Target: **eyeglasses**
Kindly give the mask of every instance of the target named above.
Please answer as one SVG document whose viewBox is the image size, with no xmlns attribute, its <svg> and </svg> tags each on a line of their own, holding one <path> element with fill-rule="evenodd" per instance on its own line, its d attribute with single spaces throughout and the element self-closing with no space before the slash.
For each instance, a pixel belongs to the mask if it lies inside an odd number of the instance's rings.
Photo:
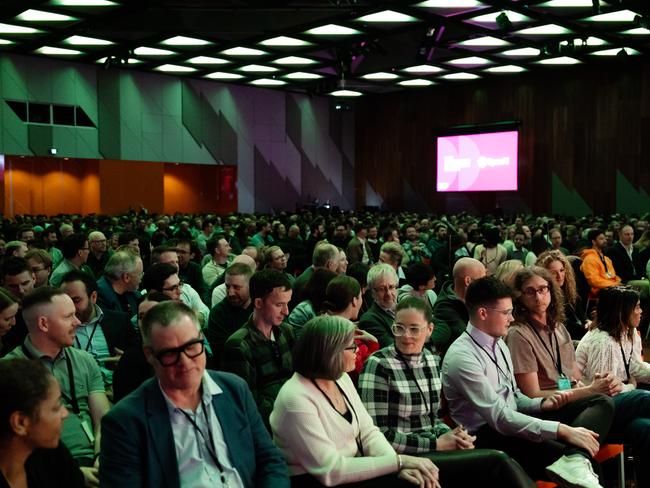
<svg viewBox="0 0 650 488">
<path fill-rule="evenodd" d="M 275 257 L 273 257 L 273 260 L 279 260 L 288 259 L 289 255 L 287 254 L 283 254 Z"/>
<path fill-rule="evenodd" d="M 357 351 L 359 347 L 358 344 L 355 343 L 343 349 L 346 350 L 350 350 L 354 352 L 358 352 Z"/>
<path fill-rule="evenodd" d="M 386 286 L 373 288 L 376 293 L 388 293 L 388 292 L 397 290 L 397 285 L 390 285 Z"/>
<path fill-rule="evenodd" d="M 498 309 L 494 308 L 486 307 L 486 309 L 498 312 L 499 313 L 506 317 L 512 317 L 513 315 L 513 310 L 512 308 L 508 309 Z"/>
<path fill-rule="evenodd" d="M 525 296 L 530 298 L 534 297 L 538 294 L 542 296 L 547 294 L 548 292 L 549 294 L 550 289 L 548 285 L 543 285 L 536 289 L 531 287 L 526 289 L 522 290 L 522 292 Z"/>
<path fill-rule="evenodd" d="M 190 359 L 197 357 L 204 352 L 204 341 L 202 337 L 189 341 L 189 342 L 181 346 L 174 348 L 165 349 L 155 354 L 155 357 L 163 367 L 170 367 L 175 365 L 180 361 L 181 353 L 183 353 Z"/>
<path fill-rule="evenodd" d="M 414 326 L 407 327 L 403 325 L 399 324 L 393 324 L 391 327 L 392 333 L 393 331 L 394 336 L 399 337 L 407 335 L 414 338 L 419 336 L 423 330 L 427 328 L 427 326 L 416 327 Z"/>
<path fill-rule="evenodd" d="M 164 287 L 163 286 L 162 291 L 166 291 L 171 292 L 178 290 L 182 287 L 184 283 L 183 281 L 179 281 L 179 283 L 171 286 L 169 287 Z"/>
<path fill-rule="evenodd" d="M 91 244 L 96 244 L 105 243 L 108 241 L 105 239 L 102 239 L 98 240 L 94 240 L 89 243 Z"/>
</svg>

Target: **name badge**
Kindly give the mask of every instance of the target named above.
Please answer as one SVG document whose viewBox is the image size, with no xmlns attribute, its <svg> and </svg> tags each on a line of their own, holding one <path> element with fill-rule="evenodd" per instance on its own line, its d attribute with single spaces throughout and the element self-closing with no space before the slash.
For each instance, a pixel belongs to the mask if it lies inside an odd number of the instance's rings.
<svg viewBox="0 0 650 488">
<path fill-rule="evenodd" d="M 571 383 L 569 379 L 564 375 L 562 375 L 557 379 L 557 384 L 558 390 L 562 391 L 571 389 Z"/>
</svg>

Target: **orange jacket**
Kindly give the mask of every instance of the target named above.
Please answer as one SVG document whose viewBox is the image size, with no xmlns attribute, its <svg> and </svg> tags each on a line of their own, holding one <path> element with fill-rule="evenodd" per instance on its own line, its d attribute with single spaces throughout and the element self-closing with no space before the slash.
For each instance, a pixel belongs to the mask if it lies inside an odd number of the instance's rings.
<svg viewBox="0 0 650 488">
<path fill-rule="evenodd" d="M 581 258 L 583 262 L 580 268 L 591 288 L 591 293 L 596 296 L 601 289 L 617 285 L 622 281 L 617 275 L 610 258 L 601 254 L 596 250 L 591 248 L 583 251 Z M 607 271 L 603 264 L 602 257 L 607 265 Z M 609 277 L 607 273 L 609 271 Z"/>
</svg>

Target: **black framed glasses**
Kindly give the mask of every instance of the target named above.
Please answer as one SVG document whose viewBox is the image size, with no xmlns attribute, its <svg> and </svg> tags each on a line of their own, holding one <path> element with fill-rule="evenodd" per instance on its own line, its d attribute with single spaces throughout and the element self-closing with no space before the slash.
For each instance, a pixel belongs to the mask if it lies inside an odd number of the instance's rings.
<svg viewBox="0 0 650 488">
<path fill-rule="evenodd" d="M 183 287 L 184 281 L 180 280 L 178 284 L 173 285 L 169 287 L 164 287 L 163 286 L 162 291 L 173 292 Z"/>
<path fill-rule="evenodd" d="M 164 349 L 154 354 L 154 356 L 163 367 L 170 367 L 175 365 L 180 361 L 181 353 L 184 353 L 188 358 L 192 359 L 201 355 L 204 351 L 204 339 L 200 337 L 185 343 L 185 344 L 175 348 Z"/>
<path fill-rule="evenodd" d="M 356 342 L 351 345 L 343 349 L 346 350 L 350 350 L 356 353 L 359 348 L 358 344 Z"/>
</svg>

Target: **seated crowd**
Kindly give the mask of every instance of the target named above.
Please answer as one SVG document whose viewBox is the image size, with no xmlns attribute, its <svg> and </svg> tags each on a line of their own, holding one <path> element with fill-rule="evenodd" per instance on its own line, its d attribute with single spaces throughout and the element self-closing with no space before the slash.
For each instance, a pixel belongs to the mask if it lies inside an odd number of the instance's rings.
<svg viewBox="0 0 650 488">
<path fill-rule="evenodd" d="M 120 216 L 21 216 L 3 221 L 0 254 L 0 487 L 192 487 L 443 486 L 536 487 L 535 480 L 550 480 L 564 487 L 602 488 L 606 477 L 595 457 L 604 443 L 625 444 L 627 454 L 633 456 L 636 487 L 650 486 L 650 386 L 650 364 L 643 361 L 640 328 L 648 325 L 650 234 L 648 216 L 571 219 L 524 216 L 475 218 L 467 214 L 433 217 L 415 214 L 319 212 L 313 209 L 278 215 L 150 215 L 144 210 Z"/>
</svg>

